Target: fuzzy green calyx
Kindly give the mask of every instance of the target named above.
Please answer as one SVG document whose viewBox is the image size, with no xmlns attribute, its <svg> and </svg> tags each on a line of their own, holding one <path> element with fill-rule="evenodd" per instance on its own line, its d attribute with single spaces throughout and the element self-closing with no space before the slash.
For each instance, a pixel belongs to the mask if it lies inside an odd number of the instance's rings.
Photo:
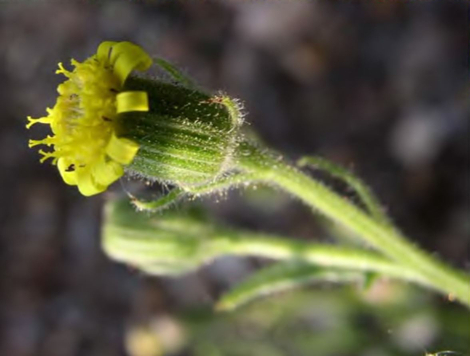
<svg viewBox="0 0 470 356">
<path fill-rule="evenodd" d="M 129 172 L 150 179 L 175 184 L 182 187 L 199 185 L 216 179 L 233 168 L 232 155 L 241 138 L 239 130 L 242 120 L 236 103 L 224 96 L 211 96 L 205 93 L 179 85 L 133 77 L 128 79 L 125 85 L 126 89 L 144 91 L 149 95 L 149 112 L 124 113 L 119 116 L 118 133 L 120 137 L 126 138 L 138 143 L 140 148 L 132 163 L 127 167 Z"/>
</svg>

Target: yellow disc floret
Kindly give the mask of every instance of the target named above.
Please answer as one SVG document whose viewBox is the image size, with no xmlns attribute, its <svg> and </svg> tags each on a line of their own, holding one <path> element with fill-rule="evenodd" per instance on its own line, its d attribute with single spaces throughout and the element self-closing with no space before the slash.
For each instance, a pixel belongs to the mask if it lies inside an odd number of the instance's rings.
<svg viewBox="0 0 470 356">
<path fill-rule="evenodd" d="M 139 148 L 138 144 L 130 140 L 116 137 L 115 126 L 116 117 L 119 113 L 131 111 L 148 111 L 148 98 L 146 92 L 132 91 L 122 91 L 124 82 L 133 69 L 147 70 L 153 61 L 140 47 L 128 42 L 103 42 L 99 47 L 97 53 L 81 63 L 72 59 L 71 63 L 74 69 L 68 72 L 60 63 L 57 72 L 66 76 L 67 80 L 58 86 L 59 95 L 53 109 L 47 109 L 48 116 L 37 119 L 28 118 L 27 129 L 36 123 L 49 124 L 53 134 L 41 140 L 30 140 L 29 146 L 44 145 L 52 147 L 52 151 L 39 151 L 42 155 L 41 163 L 51 157 L 53 164 L 57 165 L 62 178 L 67 184 L 76 185 L 82 194 L 88 196 L 105 191 L 108 186 L 124 174 L 124 166 L 132 161 Z"/>
</svg>

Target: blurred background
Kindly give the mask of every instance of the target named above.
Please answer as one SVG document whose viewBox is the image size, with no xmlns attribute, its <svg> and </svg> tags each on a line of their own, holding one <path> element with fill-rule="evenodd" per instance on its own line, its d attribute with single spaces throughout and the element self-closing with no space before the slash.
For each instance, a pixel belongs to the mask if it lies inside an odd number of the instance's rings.
<svg viewBox="0 0 470 356">
<path fill-rule="evenodd" d="M 218 297 L 265 262 L 229 257 L 177 279 L 148 277 L 133 269 L 110 261 L 100 250 L 101 207 L 111 192 L 87 199 L 62 182 L 55 167 L 39 163 L 36 150 L 27 149 L 27 139 L 42 137 L 46 131 L 25 129 L 26 116 L 40 117 L 55 103 L 56 87 L 64 78 L 54 74 L 58 62 L 68 63 L 71 57 L 81 60 L 93 54 L 101 40 L 131 40 L 151 53 L 172 61 L 209 90 L 222 90 L 243 101 L 248 121 L 261 140 L 294 160 L 303 155 L 321 155 L 354 170 L 373 188 L 398 226 L 419 245 L 457 267 L 470 270 L 470 156 L 469 3 L 465 1 L 261 1 L 210 0 L 202 1 L 0 1 L 0 356 L 46 356 L 271 355 L 417 355 L 444 350 L 470 355 L 470 314 L 464 308 L 444 298 L 401 284 L 382 281 L 369 288 L 321 286 L 282 294 L 251 303 L 232 315 L 212 311 Z M 207 208 L 217 219 L 229 225 L 309 239 L 331 240 L 331 231 L 311 216 L 311 211 L 281 192 L 261 189 L 230 193 L 227 197 L 204 201 Z M 131 181 L 113 186 L 118 195 Z"/>
</svg>

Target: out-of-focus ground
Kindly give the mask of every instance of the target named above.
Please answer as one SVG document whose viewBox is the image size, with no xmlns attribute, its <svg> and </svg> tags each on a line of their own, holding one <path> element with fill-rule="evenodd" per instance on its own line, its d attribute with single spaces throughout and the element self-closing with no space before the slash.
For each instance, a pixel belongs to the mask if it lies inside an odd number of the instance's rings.
<svg viewBox="0 0 470 356">
<path fill-rule="evenodd" d="M 218 296 L 257 267 L 260 261 L 226 258 L 196 273 L 176 279 L 145 277 L 136 271 L 108 260 L 99 249 L 101 208 L 106 195 L 85 199 L 74 188 L 64 185 L 55 168 L 38 162 L 38 152 L 27 148 L 27 138 L 44 136 L 42 129 L 24 130 L 26 116 L 43 116 L 46 106 L 54 106 L 56 86 L 63 78 L 53 74 L 59 61 L 67 63 L 71 57 L 81 60 L 92 54 L 102 40 L 130 40 L 143 46 L 147 51 L 176 63 L 206 88 L 225 91 L 244 102 L 248 121 L 261 139 L 293 160 L 303 155 L 322 155 L 355 170 L 374 189 L 397 224 L 420 245 L 458 267 L 469 269 L 470 230 L 469 7 L 466 1 L 373 1 L 351 2 L 321 1 L 99 1 L 0 1 L 0 356 L 99 356 L 206 355 L 422 355 L 427 351 L 449 350 L 470 353 L 469 312 L 456 304 L 413 288 L 379 282 L 369 293 L 349 288 L 315 288 L 254 303 L 235 315 L 215 314 L 211 308 Z M 309 238 L 328 238 L 328 234 L 302 205 L 279 192 L 257 190 L 205 203 L 220 219 L 237 226 Z"/>
</svg>

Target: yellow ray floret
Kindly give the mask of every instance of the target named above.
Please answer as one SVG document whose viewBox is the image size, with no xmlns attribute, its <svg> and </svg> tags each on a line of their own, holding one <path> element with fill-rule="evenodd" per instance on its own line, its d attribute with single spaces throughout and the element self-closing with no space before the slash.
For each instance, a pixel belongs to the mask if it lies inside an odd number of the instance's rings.
<svg viewBox="0 0 470 356">
<path fill-rule="evenodd" d="M 108 186 L 124 174 L 124 166 L 132 161 L 139 148 L 137 144 L 130 140 L 117 137 L 115 133 L 115 118 L 120 113 L 134 111 L 148 111 L 148 98 L 146 92 L 134 91 L 123 91 L 123 84 L 132 70 L 146 70 L 152 65 L 152 58 L 139 47 L 129 42 L 102 42 L 96 54 L 81 63 L 72 59 L 73 70 L 69 71 L 60 63 L 57 72 L 66 76 L 67 80 L 58 86 L 58 96 L 55 106 L 47 109 L 48 116 L 36 119 L 28 117 L 27 129 L 36 123 L 49 124 L 53 134 L 41 140 L 29 140 L 29 146 L 43 145 L 51 147 L 52 151 L 39 151 L 42 155 L 41 163 L 50 157 L 56 165 L 65 183 L 78 186 L 79 191 L 84 195 L 89 196 L 105 191 Z"/>
</svg>

